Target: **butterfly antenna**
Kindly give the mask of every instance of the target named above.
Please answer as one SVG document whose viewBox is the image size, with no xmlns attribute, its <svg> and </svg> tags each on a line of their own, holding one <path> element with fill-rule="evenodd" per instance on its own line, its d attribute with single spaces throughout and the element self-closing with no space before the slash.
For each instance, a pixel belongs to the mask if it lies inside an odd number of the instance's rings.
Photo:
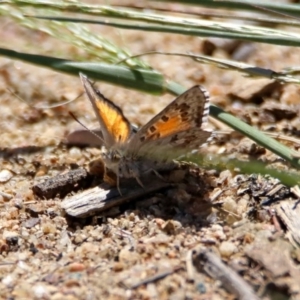
<svg viewBox="0 0 300 300">
<path fill-rule="evenodd" d="M 104 146 L 105 144 L 105 143 L 103 139 L 97 134 L 88 128 L 80 121 L 79 120 L 73 113 L 69 111 L 69 115 L 77 122 L 85 129 L 95 136 L 96 137 L 101 141 Z"/>
<path fill-rule="evenodd" d="M 58 103 L 59 104 L 47 105 L 32 105 L 18 95 L 12 90 L 8 88 L 5 89 L 9 92 L 19 100 L 26 104 L 27 105 L 32 108 L 39 109 L 50 109 L 62 106 L 70 103 L 77 100 L 79 98 L 84 94 L 82 93 L 75 98 L 73 99 Z"/>
</svg>

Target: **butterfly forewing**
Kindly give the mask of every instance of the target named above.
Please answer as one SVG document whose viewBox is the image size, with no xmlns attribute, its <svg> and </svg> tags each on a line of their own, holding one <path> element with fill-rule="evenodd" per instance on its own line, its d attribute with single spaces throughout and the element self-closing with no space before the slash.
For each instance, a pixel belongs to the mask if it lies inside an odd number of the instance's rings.
<svg viewBox="0 0 300 300">
<path fill-rule="evenodd" d="M 136 135 L 132 136 L 129 141 L 129 146 L 128 151 L 134 153 L 143 153 L 156 147 L 168 148 L 172 147 L 183 148 L 187 150 L 198 148 L 201 144 L 205 143 L 211 134 L 211 132 L 204 130 L 207 123 L 209 111 L 209 94 L 205 89 L 199 86 L 195 86 L 190 89 L 178 97 L 172 102 L 160 113 L 152 119 L 138 131 Z"/>
<path fill-rule="evenodd" d="M 122 110 L 111 101 L 103 96 L 98 90 L 94 89 L 91 83 L 86 76 L 80 73 L 81 80 L 82 82 L 88 97 L 92 104 L 95 111 L 100 124 L 105 146 L 109 148 L 119 143 L 125 143 L 128 139 L 131 133 L 131 126 L 129 122 L 122 112 Z"/>
</svg>

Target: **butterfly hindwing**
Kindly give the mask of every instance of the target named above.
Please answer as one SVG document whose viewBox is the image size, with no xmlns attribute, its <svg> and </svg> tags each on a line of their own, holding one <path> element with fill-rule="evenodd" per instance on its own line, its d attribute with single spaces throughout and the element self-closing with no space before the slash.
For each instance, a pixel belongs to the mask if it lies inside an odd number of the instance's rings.
<svg viewBox="0 0 300 300">
<path fill-rule="evenodd" d="M 138 131 L 136 135 L 132 136 L 129 141 L 129 151 L 134 153 L 147 151 L 147 147 L 160 147 L 163 145 L 186 148 L 186 150 L 198 148 L 201 144 L 205 143 L 207 139 L 211 134 L 209 131 L 205 131 L 205 127 L 207 123 L 209 111 L 209 95 L 207 91 L 200 86 L 194 86 L 178 97 L 172 102 L 161 112 L 152 119 Z"/>
</svg>

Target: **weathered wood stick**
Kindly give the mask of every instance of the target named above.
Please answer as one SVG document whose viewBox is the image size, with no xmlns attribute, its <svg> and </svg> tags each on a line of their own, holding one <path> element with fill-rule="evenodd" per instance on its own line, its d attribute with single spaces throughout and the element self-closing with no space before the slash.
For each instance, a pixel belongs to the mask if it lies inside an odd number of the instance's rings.
<svg viewBox="0 0 300 300">
<path fill-rule="evenodd" d="M 101 184 L 98 186 L 84 191 L 72 196 L 65 198 L 62 203 L 61 206 L 66 212 L 69 215 L 80 218 L 90 216 L 103 211 L 122 204 L 133 200 L 146 195 L 150 193 L 156 192 L 162 189 L 170 186 L 170 183 L 165 182 L 159 179 L 154 179 L 151 183 L 146 185 L 144 190 L 141 186 L 136 186 L 121 188 L 122 197 L 119 193 L 117 187 L 110 187 L 105 183 Z"/>
<path fill-rule="evenodd" d="M 193 262 L 196 267 L 198 271 L 204 270 L 208 275 L 217 280 L 221 281 L 224 288 L 235 295 L 238 299 L 243 300 L 259 300 L 258 296 L 256 296 L 251 286 L 239 275 L 223 263 L 221 259 L 215 254 L 211 251 L 206 249 L 201 249 L 197 251 L 193 257 Z"/>
</svg>

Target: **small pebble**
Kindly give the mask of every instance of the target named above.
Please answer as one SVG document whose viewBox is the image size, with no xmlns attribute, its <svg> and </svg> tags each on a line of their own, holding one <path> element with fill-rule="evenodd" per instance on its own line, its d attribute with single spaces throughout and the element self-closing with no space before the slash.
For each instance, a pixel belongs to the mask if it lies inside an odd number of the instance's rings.
<svg viewBox="0 0 300 300">
<path fill-rule="evenodd" d="M 55 224 L 50 223 L 49 221 L 48 223 L 44 223 L 42 226 L 42 230 L 44 234 L 48 234 L 57 232 L 56 231 L 56 227 Z"/>
<path fill-rule="evenodd" d="M 1 171 L 0 172 L 0 182 L 3 183 L 7 182 L 8 181 L 13 177 L 13 173 L 10 171 L 5 169 Z"/>
<path fill-rule="evenodd" d="M 76 262 L 73 263 L 69 264 L 71 265 L 68 265 L 69 272 L 81 272 L 85 270 L 86 268 L 84 264 Z"/>
<path fill-rule="evenodd" d="M 72 147 L 69 152 L 71 158 L 75 159 L 76 160 L 81 158 L 82 156 L 81 150 L 80 149 L 76 147 Z"/>
<path fill-rule="evenodd" d="M 37 177 L 44 176 L 46 175 L 48 171 L 48 167 L 44 165 L 42 166 L 38 169 L 38 170 L 35 175 Z"/>
<path fill-rule="evenodd" d="M 224 199 L 223 209 L 229 212 L 236 213 L 237 209 L 237 205 L 236 201 L 235 201 L 230 197 L 226 197 L 228 198 Z"/>
<path fill-rule="evenodd" d="M 237 248 L 235 244 L 231 242 L 225 241 L 223 242 L 222 242 L 219 248 L 219 249 L 221 256 L 225 257 L 229 257 L 233 254 L 237 252 L 238 249 Z"/>
<path fill-rule="evenodd" d="M 113 267 L 113 270 L 117 272 L 119 272 L 123 270 L 124 268 L 124 264 L 120 262 L 116 262 Z"/>
</svg>

